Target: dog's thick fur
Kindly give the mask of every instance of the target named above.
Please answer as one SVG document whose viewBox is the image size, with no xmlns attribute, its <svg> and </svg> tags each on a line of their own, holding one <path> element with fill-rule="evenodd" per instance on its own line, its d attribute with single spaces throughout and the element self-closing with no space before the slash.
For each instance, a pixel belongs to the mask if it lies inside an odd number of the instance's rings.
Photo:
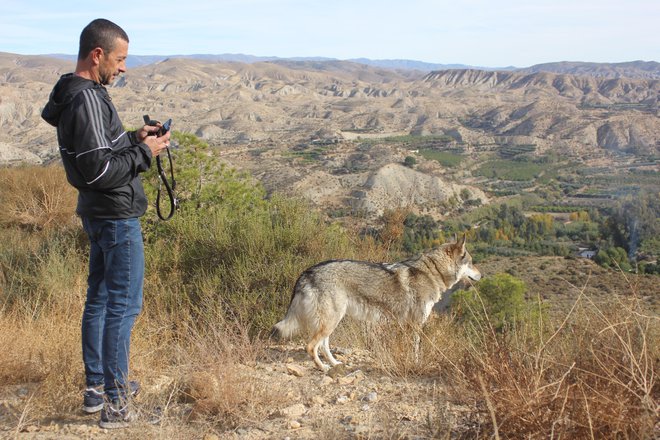
<svg viewBox="0 0 660 440">
<path fill-rule="evenodd" d="M 477 281 L 482 275 L 472 264 L 472 259 L 465 247 L 465 236 L 460 240 L 442 245 L 416 258 L 390 264 L 348 260 L 333 260 L 322 262 L 304 271 L 297 280 L 287 312 L 284 318 L 273 327 L 271 336 L 277 338 L 289 338 L 301 331 L 307 331 L 311 337 L 306 349 L 318 367 L 324 371 L 330 368 L 319 359 L 318 351 L 321 347 L 326 359 L 334 366 L 340 363 L 332 355 L 329 348 L 329 337 L 345 315 L 364 320 L 394 319 L 412 324 L 421 325 L 427 320 L 435 303 L 439 301 L 443 293 L 465 276 Z"/>
</svg>

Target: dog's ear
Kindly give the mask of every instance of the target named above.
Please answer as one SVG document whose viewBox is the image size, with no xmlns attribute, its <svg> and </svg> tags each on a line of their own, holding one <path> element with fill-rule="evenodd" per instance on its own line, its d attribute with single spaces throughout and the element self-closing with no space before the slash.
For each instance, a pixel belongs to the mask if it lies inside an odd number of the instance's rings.
<svg viewBox="0 0 660 440">
<path fill-rule="evenodd" d="M 461 241 L 457 241 L 456 246 L 459 250 L 460 249 L 461 254 L 465 253 L 466 235 L 464 232 L 460 240 Z"/>
<path fill-rule="evenodd" d="M 454 239 L 454 241 L 448 250 L 448 252 L 452 252 L 459 255 L 463 255 L 465 252 L 466 233 L 465 235 L 465 233 L 461 236 L 460 240 L 455 234 Z"/>
</svg>

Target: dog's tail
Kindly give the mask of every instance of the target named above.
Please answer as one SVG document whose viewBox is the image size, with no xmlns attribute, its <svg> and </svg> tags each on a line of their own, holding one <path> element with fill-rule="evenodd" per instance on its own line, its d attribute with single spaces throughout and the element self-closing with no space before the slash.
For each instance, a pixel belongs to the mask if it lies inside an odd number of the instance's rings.
<svg viewBox="0 0 660 440">
<path fill-rule="evenodd" d="M 294 292 L 290 305 L 284 318 L 276 324 L 273 327 L 270 334 L 270 338 L 276 340 L 289 339 L 296 335 L 300 331 L 301 325 L 301 312 L 303 311 L 301 307 L 300 295 Z"/>
<path fill-rule="evenodd" d="M 287 313 L 284 319 L 275 324 L 272 329 L 269 338 L 277 341 L 285 339 L 289 339 L 298 333 L 299 325 L 297 319 L 289 317 Z"/>
<path fill-rule="evenodd" d="M 289 339 L 295 336 L 300 331 L 309 327 L 308 319 L 310 305 L 308 300 L 305 300 L 305 287 L 307 283 L 305 273 L 296 282 L 288 309 L 283 319 L 273 326 L 270 334 L 270 338 L 276 340 Z"/>
</svg>

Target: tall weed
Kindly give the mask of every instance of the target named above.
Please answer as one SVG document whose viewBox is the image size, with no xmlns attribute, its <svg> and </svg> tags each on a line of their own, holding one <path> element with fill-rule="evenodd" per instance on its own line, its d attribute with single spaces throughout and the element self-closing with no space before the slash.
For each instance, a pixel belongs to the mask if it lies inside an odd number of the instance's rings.
<svg viewBox="0 0 660 440">
<path fill-rule="evenodd" d="M 76 192 L 66 181 L 62 167 L 58 166 L 42 167 L 0 168 L 0 207 L 0 225 L 18 226 L 34 231 L 57 229 L 74 226 L 76 222 L 74 213 L 77 196 Z"/>
<path fill-rule="evenodd" d="M 484 416 L 482 421 L 485 435 L 502 438 L 652 438 L 657 417 L 660 394 L 657 377 L 660 349 L 656 343 L 660 329 L 657 317 L 644 312 L 636 298 L 623 298 L 607 303 L 597 303 L 581 293 L 573 307 L 560 322 L 554 323 L 554 330 L 539 337 L 528 337 L 539 333 L 538 328 L 527 326 L 516 328 L 513 336 L 484 332 L 483 337 L 488 343 L 475 343 L 466 333 L 467 344 L 464 357 L 457 367 L 460 373 L 453 389 L 456 399 L 476 401 Z"/>
</svg>

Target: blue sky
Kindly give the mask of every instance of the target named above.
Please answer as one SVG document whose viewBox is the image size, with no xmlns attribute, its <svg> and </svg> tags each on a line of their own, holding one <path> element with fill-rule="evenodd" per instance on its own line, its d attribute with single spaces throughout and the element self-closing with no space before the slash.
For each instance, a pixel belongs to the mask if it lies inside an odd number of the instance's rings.
<svg viewBox="0 0 660 440">
<path fill-rule="evenodd" d="M 333 58 L 410 59 L 435 63 L 497 67 L 512 66 L 522 67 L 545 62 L 563 61 L 618 62 L 638 60 L 660 61 L 660 33 L 657 29 L 660 16 L 660 1 L 656 0 L 398 0 L 202 0 L 115 1 L 111 2 L 34 0 L 0 0 L 0 51 L 24 54 L 76 53 L 80 30 L 94 18 L 102 17 L 114 21 L 126 30 L 130 39 L 129 53 L 136 55 L 152 55 L 241 53 L 250 55 L 287 57 L 320 56 Z"/>
</svg>

